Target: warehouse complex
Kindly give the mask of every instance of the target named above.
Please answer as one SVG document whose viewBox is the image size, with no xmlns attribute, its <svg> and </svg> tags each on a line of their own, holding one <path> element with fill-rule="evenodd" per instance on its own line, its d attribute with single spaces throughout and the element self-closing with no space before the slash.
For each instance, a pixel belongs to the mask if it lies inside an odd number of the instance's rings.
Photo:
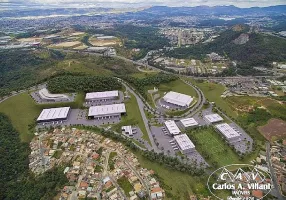
<svg viewBox="0 0 286 200">
<path fill-rule="evenodd" d="M 180 134 L 182 135 L 178 135 L 174 136 L 174 138 L 177 144 L 178 145 L 181 152 L 181 153 L 185 154 L 183 153 L 190 153 L 194 151 L 195 150 L 195 146 L 186 134 Z"/>
<path fill-rule="evenodd" d="M 116 117 L 120 117 L 121 115 L 126 113 L 126 109 L 124 104 L 113 104 L 109 105 L 93 106 L 89 108 L 88 116 L 89 118 L 100 119 L 106 119 Z"/>
<path fill-rule="evenodd" d="M 173 135 L 177 135 L 181 133 L 180 129 L 178 127 L 174 121 L 173 120 L 169 120 L 164 122 L 165 127 L 169 133 L 169 134 Z"/>
<path fill-rule="evenodd" d="M 191 96 L 175 92 L 171 91 L 169 92 L 163 97 L 164 101 L 168 102 L 169 103 L 173 104 L 177 106 L 184 107 L 189 107 L 193 100 L 193 98 Z"/>
<path fill-rule="evenodd" d="M 184 129 L 185 127 L 185 129 L 195 127 L 199 125 L 197 121 L 193 118 L 187 118 L 185 119 L 181 119 L 180 121 Z"/>
<path fill-rule="evenodd" d="M 230 143 L 235 142 L 240 140 L 240 133 L 232 128 L 229 124 L 225 123 L 221 123 L 223 124 L 219 124 L 215 126 L 216 128 Z"/>
<path fill-rule="evenodd" d="M 117 90 L 113 91 L 109 91 L 99 92 L 87 93 L 85 99 L 87 101 L 104 101 L 116 99 L 119 97 L 119 91 Z"/>
<path fill-rule="evenodd" d="M 211 114 L 209 115 L 205 115 L 204 117 L 205 121 L 209 122 L 210 123 L 214 123 L 223 121 L 223 119 L 220 115 L 216 114 Z"/>
<path fill-rule="evenodd" d="M 37 119 L 37 122 L 47 122 L 56 121 L 65 120 L 67 119 L 71 109 L 69 108 L 71 107 L 63 107 L 59 108 L 54 108 L 46 109 L 42 110 L 42 111 Z"/>
<path fill-rule="evenodd" d="M 44 89 L 39 90 L 38 95 L 39 93 L 40 98 L 47 101 L 55 102 L 68 101 L 70 100 L 68 96 L 64 94 L 53 94 L 49 93 L 49 92 L 46 88 L 42 88 Z"/>
</svg>

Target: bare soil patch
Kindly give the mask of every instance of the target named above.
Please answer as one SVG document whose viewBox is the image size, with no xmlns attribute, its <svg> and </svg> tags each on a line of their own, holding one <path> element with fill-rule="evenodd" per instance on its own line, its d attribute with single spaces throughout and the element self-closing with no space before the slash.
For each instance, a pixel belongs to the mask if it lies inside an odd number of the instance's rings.
<svg viewBox="0 0 286 200">
<path fill-rule="evenodd" d="M 279 139 L 286 138 L 286 121 L 285 121 L 278 119 L 270 119 L 267 124 L 263 126 L 258 127 L 259 132 L 268 140 L 270 141 Z"/>
</svg>

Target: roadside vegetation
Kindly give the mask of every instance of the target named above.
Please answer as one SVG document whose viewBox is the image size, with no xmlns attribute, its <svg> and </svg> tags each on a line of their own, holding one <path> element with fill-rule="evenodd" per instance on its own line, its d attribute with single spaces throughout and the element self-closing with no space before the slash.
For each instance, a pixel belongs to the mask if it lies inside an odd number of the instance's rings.
<svg viewBox="0 0 286 200">
<path fill-rule="evenodd" d="M 136 98 L 133 94 L 130 93 L 129 95 L 131 98 L 126 101 L 125 100 L 126 112 L 127 112 L 126 116 L 122 116 L 121 121 L 121 122 L 115 125 L 111 128 L 119 133 L 121 133 L 121 127 L 126 125 L 130 125 L 137 126 L 139 127 L 143 134 L 143 136 L 142 138 L 147 141 L 151 145 L 150 139 L 149 137 L 146 129 L 144 123 Z"/>
</svg>

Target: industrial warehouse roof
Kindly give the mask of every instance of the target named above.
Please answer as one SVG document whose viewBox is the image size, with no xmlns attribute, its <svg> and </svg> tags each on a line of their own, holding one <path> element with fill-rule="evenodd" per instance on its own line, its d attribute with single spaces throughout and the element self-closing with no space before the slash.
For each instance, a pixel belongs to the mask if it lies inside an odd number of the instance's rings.
<svg viewBox="0 0 286 200">
<path fill-rule="evenodd" d="M 114 90 L 116 91 L 110 91 L 98 92 L 88 93 L 86 94 L 86 98 L 85 98 L 86 100 L 93 99 L 98 99 L 107 98 L 118 97 L 119 95 L 119 94 L 118 90 Z"/>
<path fill-rule="evenodd" d="M 46 88 L 42 88 L 44 89 L 39 90 L 39 94 L 43 100 L 44 99 L 50 100 L 52 99 L 56 100 L 57 99 L 69 99 L 69 97 L 67 95 L 63 94 L 53 94 L 49 93 L 49 92 Z"/>
<path fill-rule="evenodd" d="M 132 126 L 122 126 L 122 131 L 123 131 L 128 134 L 131 135 L 132 135 L 133 131 L 132 130 Z"/>
<path fill-rule="evenodd" d="M 180 121 L 183 125 L 185 128 L 195 126 L 199 125 L 198 124 L 198 122 L 193 118 L 188 118 L 184 119 L 181 119 Z"/>
<path fill-rule="evenodd" d="M 211 114 L 209 115 L 205 115 L 204 118 L 206 119 L 211 123 L 220 122 L 218 121 L 223 121 L 223 119 L 220 115 L 216 114 Z"/>
<path fill-rule="evenodd" d="M 110 105 L 94 106 L 89 108 L 89 112 L 88 116 L 107 116 L 111 115 L 116 114 L 126 113 L 126 109 L 124 104 L 114 104 Z"/>
<path fill-rule="evenodd" d="M 182 151 L 195 148 L 195 146 L 186 134 L 182 134 L 180 135 L 174 136 L 174 138 L 176 141 L 181 150 L 184 150 Z"/>
<path fill-rule="evenodd" d="M 46 109 L 42 110 L 42 111 L 37 120 L 38 121 L 43 121 L 54 120 L 67 118 L 70 108 L 71 107 L 63 107 L 59 108 L 54 108 Z"/>
<path fill-rule="evenodd" d="M 223 124 L 219 124 L 215 126 L 227 139 L 236 138 L 234 137 L 239 137 L 240 135 L 240 133 L 232 128 L 229 124 L 225 123 L 221 123 Z"/>
<path fill-rule="evenodd" d="M 193 100 L 193 98 L 191 96 L 175 92 L 171 91 L 167 93 L 163 98 L 166 102 L 174 104 L 180 106 L 189 106 Z"/>
<path fill-rule="evenodd" d="M 174 121 L 170 120 L 166 121 L 164 123 L 170 134 L 175 135 L 180 134 L 181 132 L 180 130 Z"/>
</svg>

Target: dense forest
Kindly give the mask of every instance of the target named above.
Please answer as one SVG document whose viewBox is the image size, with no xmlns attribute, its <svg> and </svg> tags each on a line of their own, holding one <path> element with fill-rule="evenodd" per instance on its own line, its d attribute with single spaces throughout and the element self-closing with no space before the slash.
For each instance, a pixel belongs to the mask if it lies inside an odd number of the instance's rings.
<svg viewBox="0 0 286 200">
<path fill-rule="evenodd" d="M 126 76 L 122 76 L 120 77 L 129 83 L 136 88 L 137 91 L 145 98 L 146 98 L 146 94 L 144 88 L 147 86 L 153 86 L 157 87 L 161 84 L 166 83 L 170 83 L 168 82 L 174 81 L 179 78 L 177 76 L 164 73 L 162 73 L 162 72 L 155 75 L 146 77 L 146 78 L 141 79 L 132 77 L 127 75 Z"/>
<path fill-rule="evenodd" d="M 167 56 L 178 58 L 188 58 L 203 59 L 207 53 L 215 52 L 219 54 L 227 57 L 233 60 L 237 61 L 237 73 L 243 75 L 248 75 L 252 72 L 255 73 L 254 66 L 264 66 L 269 67 L 273 61 L 284 61 L 286 58 L 286 40 L 277 37 L 251 32 L 253 33 L 248 33 L 249 28 L 245 27 L 243 29 L 238 31 L 231 29 L 225 31 L 221 33 L 219 37 L 212 42 L 205 44 L 193 45 L 195 46 L 174 49 L 173 51 L 167 52 Z M 244 44 L 235 44 L 234 40 L 238 38 L 242 33 L 249 35 L 249 41 Z"/>
<path fill-rule="evenodd" d="M 132 63 L 116 58 L 107 58 L 99 56 L 79 54 L 75 53 L 64 53 L 60 51 L 42 49 L 38 49 L 33 51 L 13 50 L 6 50 L 0 51 L 0 98 L 8 94 L 12 91 L 18 91 L 46 81 L 51 78 L 58 76 L 69 74 L 76 75 L 80 74 L 105 75 L 119 75 L 130 74 L 138 72 L 137 68 Z"/>
<path fill-rule="evenodd" d="M 0 97 L 5 95 L 14 90 L 19 90 L 24 89 L 35 84 L 36 83 L 41 81 L 51 75 L 49 74 L 40 73 L 53 66 L 58 62 L 64 59 L 65 55 L 58 51 L 35 51 L 37 52 L 32 51 L 12 50 L 0 51 L 0 57 L 6 59 L 0 59 Z"/>
<path fill-rule="evenodd" d="M 0 161 L 1 165 L 0 170 L 0 199 L 10 200 L 43 199 L 52 199 L 62 187 L 66 184 L 68 180 L 63 173 L 62 167 L 52 169 L 37 177 L 30 173 L 29 168 L 29 162 L 28 155 L 30 154 L 30 150 L 29 145 L 25 143 L 21 143 L 18 133 L 13 127 L 8 117 L 1 113 L 0 114 L 0 154 L 1 152 Z"/>
<path fill-rule="evenodd" d="M 47 86 L 50 92 L 54 93 L 58 93 L 79 92 L 91 92 L 102 91 L 117 90 L 121 89 L 122 85 L 118 82 L 116 78 L 110 77 L 88 76 L 90 75 L 77 75 L 79 76 L 73 75 L 64 75 L 66 76 L 61 76 L 53 78 L 48 81 Z"/>
</svg>

